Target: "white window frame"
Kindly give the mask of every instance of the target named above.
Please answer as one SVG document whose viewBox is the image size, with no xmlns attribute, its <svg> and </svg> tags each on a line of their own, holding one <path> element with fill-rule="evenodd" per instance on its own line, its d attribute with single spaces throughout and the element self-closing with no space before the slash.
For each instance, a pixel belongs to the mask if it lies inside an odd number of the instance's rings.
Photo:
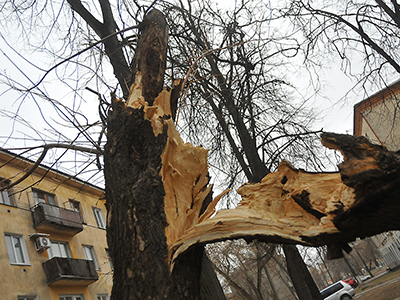
<svg viewBox="0 0 400 300">
<path fill-rule="evenodd" d="M 110 298 L 109 294 L 105 293 L 101 294 L 97 294 L 97 300 L 110 300 Z"/>
<path fill-rule="evenodd" d="M 98 226 L 98 228 L 105 229 L 106 229 L 106 224 L 104 218 L 103 213 L 101 209 L 96 207 L 91 207 L 93 208 L 93 212 Z"/>
<path fill-rule="evenodd" d="M 94 249 L 94 247 L 89 245 L 82 245 L 84 254 L 86 259 L 86 260 L 93 261 L 94 264 L 97 271 L 101 271 L 101 270 L 98 264 Z"/>
<path fill-rule="evenodd" d="M 51 240 L 51 246 L 47 251 L 50 260 L 51 259 L 54 257 L 68 258 L 72 258 L 72 256 L 69 244 L 68 242 Z M 60 245 L 62 245 L 61 244 L 65 246 L 65 256 L 61 255 L 56 255 L 53 252 L 52 248 L 57 246 L 59 248 L 58 252 L 61 253 L 62 253 Z"/>
<path fill-rule="evenodd" d="M 34 295 L 19 295 L 17 299 L 20 300 L 39 300 L 38 296 Z"/>
<path fill-rule="evenodd" d="M 27 249 L 23 235 L 10 233 L 5 233 L 6 247 L 7 247 L 10 263 L 10 264 L 15 265 L 30 265 L 30 262 L 28 254 Z M 19 241 L 20 248 L 20 252 L 15 247 L 15 240 Z M 22 260 L 18 258 L 17 251 L 19 252 L 21 257 L 23 261 L 19 261 Z"/>
<path fill-rule="evenodd" d="M 80 296 L 81 300 L 85 300 L 85 298 L 83 294 L 65 294 L 63 295 L 59 295 L 59 300 L 70 300 L 66 297 L 68 297 L 72 300 L 76 300 L 78 296 L 79 298 Z"/>
<path fill-rule="evenodd" d="M 112 272 L 113 270 L 114 272 L 113 262 L 112 264 L 111 258 L 109 252 L 109 251 L 106 247 L 105 249 L 106 255 Z"/>
<path fill-rule="evenodd" d="M 15 206 L 13 197 L 12 197 L 10 189 L 4 189 L 4 190 L 0 192 L 0 203 L 5 205 L 14 206 Z M 11 182 L 8 180 L 6 180 L 2 178 L 0 178 L 0 187 L 4 187 L 8 185 Z"/>
</svg>

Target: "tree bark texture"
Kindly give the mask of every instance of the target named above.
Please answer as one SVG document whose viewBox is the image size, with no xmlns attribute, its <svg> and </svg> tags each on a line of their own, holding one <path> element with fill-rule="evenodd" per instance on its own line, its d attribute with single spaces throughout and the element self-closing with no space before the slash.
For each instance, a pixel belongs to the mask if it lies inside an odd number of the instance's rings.
<svg viewBox="0 0 400 300">
<path fill-rule="evenodd" d="M 114 282 L 112 294 L 112 299 L 199 299 L 199 280 L 201 269 L 202 250 L 193 250 L 176 264 L 174 273 L 170 274 L 167 258 L 168 250 L 165 233 L 165 228 L 167 224 L 164 209 L 164 200 L 165 192 L 160 174 L 161 162 L 161 153 L 165 147 L 166 132 L 155 137 L 150 121 L 144 119 L 142 110 L 126 108 L 123 103 L 115 103 L 109 117 L 108 140 L 106 148 L 105 163 L 106 189 L 108 212 L 108 241 L 110 253 L 114 266 Z"/>
<path fill-rule="evenodd" d="M 107 144 L 105 148 L 105 174 L 108 215 L 107 220 L 108 229 L 107 234 L 110 253 L 114 266 L 114 279 L 112 299 L 134 300 L 155 299 L 199 299 L 201 266 L 203 249 L 199 247 L 192 250 L 175 264 L 175 271 L 171 273 L 167 259 L 168 249 L 165 229 L 168 225 L 164 207 L 165 191 L 161 173 L 162 164 L 161 155 L 167 144 L 168 126 L 161 126 L 157 134 L 143 107 L 131 107 L 122 100 L 116 100 L 112 104 L 108 119 Z M 133 97 L 155 97 L 161 92 L 163 83 L 163 74 L 157 73 L 164 70 L 162 66 L 166 62 L 158 61 L 158 63 L 148 65 L 139 72 L 141 78 L 137 80 Z M 160 51 L 160 45 L 156 43 L 143 43 L 139 52 L 147 54 Z M 149 30 L 152 36 L 165 41 L 165 20 L 162 29 Z M 145 26 L 160 26 L 154 19 L 162 17 L 161 13 L 154 11 L 150 14 L 152 23 Z M 152 85 L 142 84 L 147 79 Z M 146 55 L 140 56 L 136 59 L 146 59 Z M 165 60 L 165 55 L 157 57 Z M 172 116 L 163 116 L 167 119 Z"/>
</svg>

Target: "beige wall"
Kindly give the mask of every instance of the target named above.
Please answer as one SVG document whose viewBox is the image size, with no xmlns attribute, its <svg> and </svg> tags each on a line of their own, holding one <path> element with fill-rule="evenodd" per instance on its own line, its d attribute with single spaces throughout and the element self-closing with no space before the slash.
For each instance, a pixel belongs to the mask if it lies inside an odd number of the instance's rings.
<svg viewBox="0 0 400 300">
<path fill-rule="evenodd" d="M 112 280 L 112 273 L 105 250 L 107 246 L 106 237 L 106 230 L 98 228 L 92 207 L 96 207 L 101 209 L 106 220 L 105 200 L 100 200 L 103 194 L 102 190 L 91 186 L 83 187 L 81 182 L 74 180 L 69 180 L 61 174 L 49 172 L 45 179 L 40 181 L 45 170 L 41 169 L 35 174 L 30 176 L 23 182 L 12 188 L 13 196 L 16 207 L 0 204 L 0 226 L 1 230 L 0 243 L 0 265 L 3 277 L 0 283 L 1 299 L 17 299 L 17 295 L 37 295 L 40 300 L 52 299 L 57 300 L 59 294 L 83 294 L 86 300 L 97 300 L 97 294 L 111 294 Z M 84 230 L 73 236 L 66 235 L 60 232 L 41 232 L 50 234 L 49 239 L 69 242 L 73 258 L 85 259 L 82 245 L 93 245 L 98 264 L 101 269 L 98 273 L 99 279 L 88 286 L 67 286 L 49 287 L 46 282 L 46 277 L 42 265 L 48 258 L 47 251 L 40 253 L 35 251 L 33 241 L 28 240 L 28 235 L 37 232 L 33 227 L 32 217 L 29 208 L 34 205 L 31 190 L 32 184 L 36 189 L 55 194 L 56 204 L 61 207 L 69 208 L 68 199 L 74 199 L 80 202 L 86 224 L 83 224 Z M 9 233 L 23 235 L 31 265 L 23 266 L 10 264 L 4 234 Z M 0 178 L 10 178 L 12 183 L 23 174 L 22 169 L 29 166 L 25 163 L 13 164 L 9 163 L 3 164 L 9 157 L 1 151 L 0 158 L 1 166 L 0 171 Z M 40 183 L 35 184 L 38 180 Z"/>
<path fill-rule="evenodd" d="M 392 98 L 390 99 L 386 99 L 385 102 L 380 103 L 371 109 L 367 110 L 362 113 L 362 135 L 367 136 L 375 143 L 385 145 L 390 151 L 396 151 L 400 149 L 400 110 L 398 106 L 397 99 Z"/>
<path fill-rule="evenodd" d="M 391 85 L 368 98 L 358 103 L 354 107 L 354 134 L 366 136 L 373 142 L 384 146 L 392 151 L 396 151 L 400 149 L 400 84 L 400 80 Z"/>
</svg>

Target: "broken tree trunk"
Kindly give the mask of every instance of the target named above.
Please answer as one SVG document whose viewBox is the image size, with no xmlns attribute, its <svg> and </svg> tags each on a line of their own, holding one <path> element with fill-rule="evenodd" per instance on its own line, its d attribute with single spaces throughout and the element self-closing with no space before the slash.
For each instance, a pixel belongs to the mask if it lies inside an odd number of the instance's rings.
<svg viewBox="0 0 400 300">
<path fill-rule="evenodd" d="M 172 212 L 167 209 L 173 206 L 165 203 L 171 199 L 171 185 L 182 186 L 182 196 L 174 189 L 175 197 L 198 199 L 206 206 L 211 201 L 211 187 L 205 187 L 208 183 L 207 168 L 207 151 L 201 148 L 185 147 L 174 127 L 170 105 L 176 102 L 175 95 L 171 89 L 163 89 L 167 41 L 167 28 L 163 14 L 153 9 L 145 18 L 141 26 L 141 34 L 135 58 L 133 82 L 127 102 L 122 99 L 113 100 L 108 119 L 107 144 L 105 148 L 105 171 L 108 217 L 107 235 L 110 253 L 114 266 L 114 281 L 111 299 L 200 299 L 200 295 L 213 294 L 213 299 L 225 299 L 216 276 L 204 253 L 202 246 L 194 248 L 177 261 L 176 268 L 172 273 L 168 261 L 168 241 L 173 237 L 180 236 L 186 227 L 182 223 L 189 222 L 188 209 L 176 207 Z M 180 173 L 179 176 L 185 175 L 184 180 L 176 182 L 175 167 L 169 168 L 170 164 L 179 164 L 181 159 L 186 170 L 204 164 L 198 171 L 186 174 Z M 199 214 L 205 209 L 200 207 L 192 214 Z M 175 148 L 176 140 L 180 146 Z"/>
<path fill-rule="evenodd" d="M 166 261 L 168 250 L 165 229 L 168 225 L 164 209 L 164 200 L 165 192 L 161 172 L 161 155 L 166 147 L 168 132 L 167 126 L 152 123 L 150 114 L 157 113 L 157 108 L 148 109 L 148 102 L 152 105 L 156 97 L 162 90 L 166 56 L 167 34 L 166 24 L 163 15 L 154 9 L 147 16 L 143 24 L 141 49 L 137 51 L 135 82 L 131 89 L 129 99 L 126 104 L 121 100 L 113 101 L 108 120 L 108 140 L 105 149 L 105 171 L 108 214 L 108 230 L 107 235 L 110 253 L 114 266 L 114 281 L 112 295 L 112 299 L 199 299 L 202 250 L 195 249 L 183 258 L 176 271 L 171 275 Z M 169 91 L 164 91 L 160 97 L 169 98 Z M 143 60 L 152 64 L 142 64 Z M 161 116 L 167 117 L 161 112 Z"/>
</svg>

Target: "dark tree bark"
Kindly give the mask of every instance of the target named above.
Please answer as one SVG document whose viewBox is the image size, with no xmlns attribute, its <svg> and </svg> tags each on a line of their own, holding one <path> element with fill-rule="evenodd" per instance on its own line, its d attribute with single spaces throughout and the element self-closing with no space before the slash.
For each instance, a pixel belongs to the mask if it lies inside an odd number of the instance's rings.
<svg viewBox="0 0 400 300">
<path fill-rule="evenodd" d="M 165 147 L 167 136 L 166 127 L 161 135 L 155 136 L 150 121 L 145 119 L 143 109 L 136 109 L 126 106 L 123 101 L 114 101 L 108 120 L 108 140 L 105 149 L 105 167 L 106 189 L 108 212 L 108 228 L 107 235 L 110 252 L 114 265 L 114 281 L 112 295 L 112 299 L 199 299 L 201 265 L 203 249 L 200 247 L 192 250 L 176 263 L 173 274 L 171 274 L 167 260 L 168 249 L 166 241 L 165 230 L 167 224 L 164 209 L 164 199 L 165 191 L 160 173 L 161 165 L 161 154 Z M 143 74 L 143 78 L 150 78 L 152 83 L 159 80 L 158 84 L 152 85 L 152 92 L 146 92 L 149 87 L 144 85 L 144 95 L 156 95 L 161 91 L 163 83 L 163 76 L 159 76 L 160 66 L 166 63 L 162 61 L 163 56 L 159 62 L 140 69 Z M 143 53 L 152 53 L 152 48 L 156 52 L 162 50 L 157 43 L 142 43 Z M 151 15 L 163 18 L 160 12 L 154 11 Z M 166 25 L 164 20 L 164 30 L 155 29 L 160 33 L 166 33 Z M 151 22 L 150 26 L 158 26 L 163 23 Z M 161 34 L 160 39 L 166 39 Z M 149 31 L 154 35 L 154 30 Z M 138 59 L 143 59 L 139 54 Z"/>
</svg>

